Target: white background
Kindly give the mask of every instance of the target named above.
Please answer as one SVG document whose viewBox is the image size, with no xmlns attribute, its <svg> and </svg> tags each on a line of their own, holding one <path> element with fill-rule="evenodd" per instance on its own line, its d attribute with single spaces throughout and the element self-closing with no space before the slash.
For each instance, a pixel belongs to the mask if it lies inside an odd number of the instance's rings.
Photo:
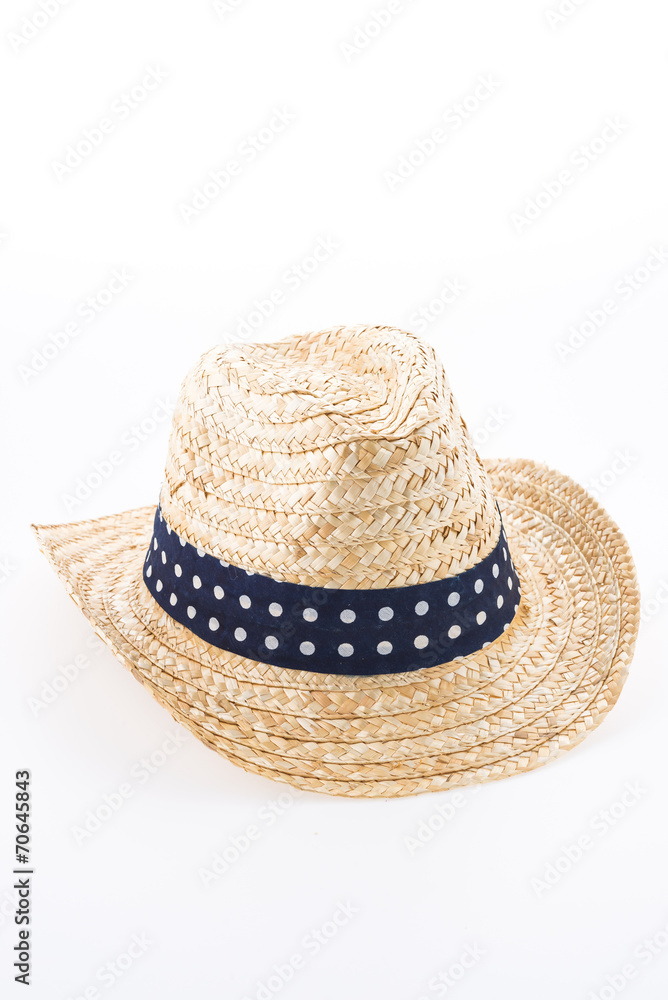
<svg viewBox="0 0 668 1000">
<path fill-rule="evenodd" d="M 13 773 L 24 766 L 33 771 L 33 998 L 77 997 L 329 1000 L 481 998 L 665 1000 L 668 977 L 666 738 L 665 335 L 667 248 L 665 102 L 668 68 L 665 10 L 652 0 L 563 2 L 564 17 L 547 17 L 559 2 L 405 0 L 383 28 L 369 18 L 388 3 L 237 0 L 237 4 L 72 0 L 46 19 L 31 0 L 5 0 L 2 10 L 2 185 L 0 271 L 3 299 L 3 479 L 0 545 L 4 651 L 0 863 L 0 979 L 3 995 L 27 995 L 13 980 Z M 423 332 L 439 351 L 482 456 L 530 456 L 568 472 L 596 492 L 629 537 L 642 581 L 644 624 L 628 682 L 613 713 L 583 745 L 545 769 L 470 791 L 374 802 L 296 795 L 271 826 L 264 816 L 287 787 L 242 772 L 190 737 L 142 784 L 139 761 L 156 753 L 177 726 L 107 651 L 90 648 L 91 630 L 39 553 L 27 525 L 93 517 L 156 501 L 168 436 L 167 410 L 185 373 L 204 349 L 238 335 L 239 323 L 278 288 L 284 299 L 251 334 L 262 341 L 341 323 L 392 324 Z M 241 157 L 244 169 L 188 223 L 181 216 L 208 174 Z M 259 839 L 206 888 L 198 874 L 253 823 Z M 95 833 L 78 843 L 77 828 L 127 781 L 133 793 Z M 271 121 L 275 108 L 295 117 L 250 163 L 239 148 Z M 289 288 L 284 273 L 307 257 L 320 238 L 339 245 L 308 278 Z M 406 180 L 389 182 L 389 174 L 438 126 L 444 138 Z M 67 172 L 56 166 L 106 116 L 114 130 Z M 99 307 L 114 269 L 133 277 L 88 323 L 81 303 L 93 295 Z M 114 110 L 150 70 L 166 77 L 130 113 Z M 97 971 L 125 956 L 134 934 L 151 941 L 119 978 Z M 308 936 L 338 914 L 342 927 L 317 950 Z M 433 303 L 449 280 L 466 288 L 447 308 Z M 270 978 L 295 955 L 304 963 L 287 983 Z M 488 100 L 472 99 L 481 77 L 494 81 Z M 106 479 L 93 476 L 114 451 L 120 457 Z M 542 190 L 533 222 L 516 222 Z M 71 503 L 78 481 L 89 479 L 89 496 Z M 573 177 L 560 194 L 554 180 L 567 168 Z M 572 847 L 585 835 L 590 845 L 578 861 Z M 478 956 L 469 969 L 458 963 L 468 947 Z M 344 924 L 340 903 L 356 910 Z M 467 99 L 467 120 L 453 109 Z M 554 885 L 540 888 L 552 865 Z"/>
</svg>

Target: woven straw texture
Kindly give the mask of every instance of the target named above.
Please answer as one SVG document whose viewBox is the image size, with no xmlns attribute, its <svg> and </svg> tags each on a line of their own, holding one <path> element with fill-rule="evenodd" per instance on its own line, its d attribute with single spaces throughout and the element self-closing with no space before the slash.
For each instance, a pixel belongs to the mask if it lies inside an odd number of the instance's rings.
<svg viewBox="0 0 668 1000">
<path fill-rule="evenodd" d="M 176 410 L 160 501 L 168 524 L 191 543 L 232 564 L 279 579 L 321 587 L 389 588 L 427 582 L 464 572 L 491 551 L 499 534 L 498 502 L 523 590 L 520 608 L 510 628 L 484 651 L 424 670 L 367 677 L 348 677 L 272 667 L 213 647 L 170 618 L 154 602 L 140 577 L 152 528 L 153 506 L 91 521 L 35 527 L 41 547 L 99 635 L 148 690 L 199 739 L 245 769 L 306 789 L 354 797 L 408 795 L 501 778 L 537 767 L 577 744 L 611 710 L 625 680 L 638 628 L 639 604 L 634 565 L 625 539 L 602 507 L 570 478 L 529 461 L 480 462 L 433 349 L 417 338 L 392 328 L 339 328 L 275 343 L 216 349 L 205 354 L 184 382 Z"/>
</svg>

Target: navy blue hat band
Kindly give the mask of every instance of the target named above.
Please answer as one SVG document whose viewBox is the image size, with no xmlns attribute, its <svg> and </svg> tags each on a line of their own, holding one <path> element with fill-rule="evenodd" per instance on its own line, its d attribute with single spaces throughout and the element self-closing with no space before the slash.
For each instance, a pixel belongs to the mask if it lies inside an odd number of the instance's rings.
<svg viewBox="0 0 668 1000">
<path fill-rule="evenodd" d="M 213 646 L 253 660 L 284 668 L 343 675 L 368 675 L 408 672 L 439 664 L 476 652 L 498 638 L 514 618 L 520 601 L 520 582 L 512 562 L 503 525 L 496 546 L 483 560 L 458 576 L 410 586 L 382 589 L 340 589 L 318 588 L 277 580 L 232 566 L 191 545 L 169 528 L 158 506 L 152 538 L 142 572 L 145 584 L 158 605 L 173 619 Z"/>
</svg>

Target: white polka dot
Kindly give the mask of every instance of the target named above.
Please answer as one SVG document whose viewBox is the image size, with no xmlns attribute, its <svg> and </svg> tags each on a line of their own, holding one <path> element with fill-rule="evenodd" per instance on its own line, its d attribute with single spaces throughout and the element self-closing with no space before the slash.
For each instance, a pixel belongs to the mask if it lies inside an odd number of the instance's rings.
<svg viewBox="0 0 668 1000">
<path fill-rule="evenodd" d="M 239 598 L 239 602 L 241 606 L 245 609 L 247 609 L 251 606 L 251 602 L 250 598 L 246 595 L 241 595 Z"/>
<path fill-rule="evenodd" d="M 203 549 L 201 547 L 197 547 L 197 555 L 200 557 L 204 557 L 205 553 Z"/>
<path fill-rule="evenodd" d="M 474 589 L 477 594 L 481 593 L 484 588 L 484 584 L 482 580 L 480 579 L 479 579 L 475 581 Z"/>
<path fill-rule="evenodd" d="M 219 560 L 220 565 L 224 568 L 228 568 L 229 567 L 229 563 L 223 560 Z"/>
<path fill-rule="evenodd" d="M 199 576 L 195 575 L 192 580 L 193 586 L 195 589 L 199 589 L 202 585 L 201 580 Z"/>
<path fill-rule="evenodd" d="M 513 582 L 511 577 L 509 576 L 507 581 L 509 590 L 510 588 L 511 590 L 513 586 Z"/>
<path fill-rule="evenodd" d="M 171 531 L 172 531 L 171 527 L 168 525 L 166 525 L 166 528 L 168 535 L 171 535 Z"/>
<path fill-rule="evenodd" d="M 394 615 L 394 612 L 392 608 L 386 606 L 382 608 L 378 611 L 378 617 L 383 621 L 387 621 L 392 619 Z"/>
<path fill-rule="evenodd" d="M 519 607 L 520 606 L 516 604 L 514 607 L 514 612 L 517 613 Z"/>
<path fill-rule="evenodd" d="M 313 608 L 308 608 L 304 609 L 303 614 L 303 618 L 307 621 L 312 622 L 318 619 L 318 612 Z"/>
<path fill-rule="evenodd" d="M 483 644 L 482 649 L 486 649 L 487 647 L 491 645 L 492 644 L 488 641 Z"/>
<path fill-rule="evenodd" d="M 167 563 L 166 555 L 164 551 L 162 551 L 161 554 L 161 558 L 163 565 Z"/>
<path fill-rule="evenodd" d="M 389 654 L 393 648 L 392 644 L 388 641 L 381 641 L 377 646 L 377 650 L 379 654 L 385 655 Z"/>
<path fill-rule="evenodd" d="M 503 606 L 504 600 L 503 598 L 500 594 L 497 600 L 497 607 L 500 608 Z"/>
<path fill-rule="evenodd" d="M 497 578 L 499 574 L 499 568 L 498 564 L 495 563 L 493 566 L 492 571 L 494 578 Z"/>
<path fill-rule="evenodd" d="M 315 647 L 313 643 L 308 641 L 300 643 L 300 652 L 305 655 L 311 655 L 315 651 Z"/>
<path fill-rule="evenodd" d="M 153 567 L 149 566 L 146 571 L 146 575 L 149 579 L 151 577 L 152 573 L 152 568 Z"/>
<path fill-rule="evenodd" d="M 235 639 L 240 642 L 245 640 L 247 636 L 246 631 L 242 628 L 236 628 L 234 634 Z"/>
<path fill-rule="evenodd" d="M 184 547 L 185 547 L 186 543 L 186 539 L 185 538 L 181 538 L 180 541 L 181 546 Z"/>
<path fill-rule="evenodd" d="M 161 523 L 163 521 L 163 517 L 161 511 L 159 513 L 159 519 Z"/>
<path fill-rule="evenodd" d="M 278 644 L 278 640 L 274 635 L 270 635 L 265 638 L 265 644 L 268 648 L 272 650 L 277 648 Z"/>
<path fill-rule="evenodd" d="M 448 605 L 452 607 L 456 606 L 460 600 L 460 595 L 456 592 L 452 592 L 448 597 Z"/>
<path fill-rule="evenodd" d="M 508 553 L 506 548 L 504 546 L 503 553 L 504 557 L 504 561 L 507 561 L 508 557 Z"/>
<path fill-rule="evenodd" d="M 223 599 L 225 594 L 224 589 L 220 586 L 214 586 L 214 596 L 219 600 Z"/>
<path fill-rule="evenodd" d="M 510 623 L 506 623 L 504 626 L 503 631 L 505 632 L 509 627 Z"/>
<path fill-rule="evenodd" d="M 218 630 L 219 626 L 219 620 L 214 617 L 209 618 L 209 629 L 213 631 Z"/>
<path fill-rule="evenodd" d="M 459 625 L 452 625 L 448 631 L 448 638 L 453 639 L 458 638 L 461 633 L 461 629 Z"/>
<path fill-rule="evenodd" d="M 245 571 L 248 576 L 250 576 L 254 575 L 254 572 L 250 570 L 245 570 Z"/>
<path fill-rule="evenodd" d="M 282 607 L 279 603 L 273 602 L 269 605 L 269 611 L 272 616 L 277 617 L 281 615 L 283 611 Z"/>
<path fill-rule="evenodd" d="M 338 653 L 342 656 L 347 657 L 353 654 L 354 648 L 351 644 L 347 643 L 343 643 L 338 646 Z"/>
<path fill-rule="evenodd" d="M 483 625 L 486 620 L 487 617 L 486 612 L 482 611 L 478 613 L 476 617 L 476 621 L 478 625 Z"/>
<path fill-rule="evenodd" d="M 156 589 L 159 593 L 162 590 L 163 586 L 162 581 L 160 580 L 158 580 L 156 584 Z"/>
<path fill-rule="evenodd" d="M 187 610 L 187 614 L 190 619 L 194 618 L 196 614 L 196 609 L 192 606 L 188 606 Z"/>
<path fill-rule="evenodd" d="M 177 598 L 175 594 L 172 593 L 170 596 L 170 605 L 174 606 L 177 602 Z"/>
<path fill-rule="evenodd" d="M 414 644 L 416 648 L 420 649 L 425 648 L 428 644 L 428 637 L 424 635 L 418 635 L 414 640 Z"/>
<path fill-rule="evenodd" d="M 356 613 L 351 609 L 347 609 L 341 612 L 340 617 L 341 621 L 345 623 L 351 623 L 355 621 L 356 617 Z"/>
<path fill-rule="evenodd" d="M 154 550 L 157 550 L 158 546 L 157 540 L 154 538 L 153 542 L 153 546 Z"/>
<path fill-rule="evenodd" d="M 177 577 L 181 577 L 182 573 L 182 569 L 180 565 L 178 563 L 174 565 L 174 572 Z"/>
<path fill-rule="evenodd" d="M 427 613 L 429 609 L 429 604 L 425 601 L 421 601 L 416 604 L 415 608 L 415 612 L 419 615 L 423 615 Z"/>
</svg>

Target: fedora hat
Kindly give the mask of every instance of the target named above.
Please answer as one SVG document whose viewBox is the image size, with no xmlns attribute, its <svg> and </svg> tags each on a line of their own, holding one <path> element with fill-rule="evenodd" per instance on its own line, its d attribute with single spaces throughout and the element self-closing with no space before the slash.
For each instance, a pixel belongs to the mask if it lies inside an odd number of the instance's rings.
<svg viewBox="0 0 668 1000">
<path fill-rule="evenodd" d="M 602 721 L 621 693 L 640 621 L 635 568 L 626 540 L 602 506 L 570 477 L 528 460 L 480 460 L 433 348 L 417 337 L 392 327 L 338 327 L 271 343 L 216 347 L 203 355 L 186 377 L 176 406 L 159 503 L 79 523 L 34 526 L 41 548 L 94 629 L 120 660 L 175 718 L 207 745 L 244 769 L 306 789 L 349 796 L 400 796 L 497 779 L 536 768 L 574 746 Z"/>
</svg>

